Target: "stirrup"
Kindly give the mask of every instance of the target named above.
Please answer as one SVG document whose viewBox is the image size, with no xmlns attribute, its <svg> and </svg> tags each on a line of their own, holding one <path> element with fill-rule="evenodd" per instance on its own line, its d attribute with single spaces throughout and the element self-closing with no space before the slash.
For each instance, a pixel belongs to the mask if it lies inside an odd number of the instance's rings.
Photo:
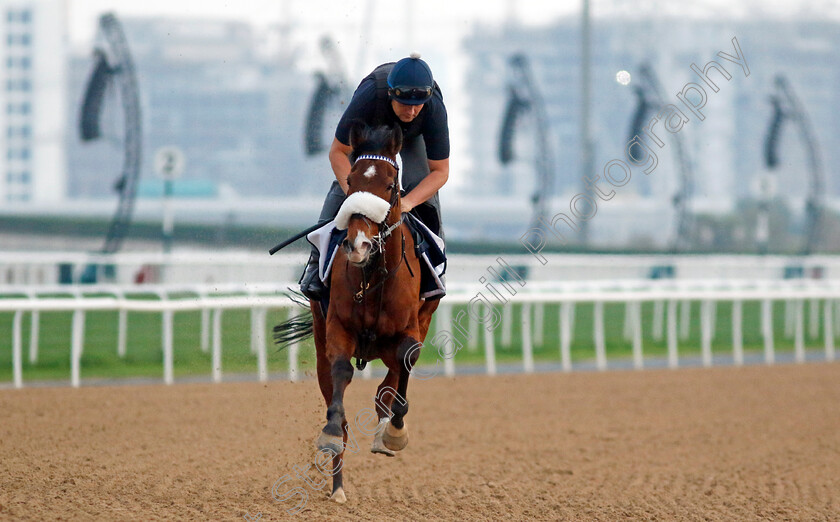
<svg viewBox="0 0 840 522">
<path fill-rule="evenodd" d="M 326 289 L 319 277 L 319 272 L 317 263 L 310 268 L 308 264 L 300 281 L 300 290 L 308 299 L 315 301 L 321 301 L 323 297 L 323 294 Z"/>
</svg>

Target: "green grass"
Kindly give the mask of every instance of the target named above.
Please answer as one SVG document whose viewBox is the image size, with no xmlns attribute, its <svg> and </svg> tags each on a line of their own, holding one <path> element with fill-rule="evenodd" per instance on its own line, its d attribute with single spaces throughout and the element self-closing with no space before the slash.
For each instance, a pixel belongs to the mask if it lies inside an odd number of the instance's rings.
<svg viewBox="0 0 840 522">
<path fill-rule="evenodd" d="M 117 354 L 117 312 L 104 311 L 86 313 L 84 350 L 81 365 L 82 378 L 162 377 L 161 313 L 130 312 L 128 316 L 127 355 L 121 359 Z M 41 312 L 40 317 L 39 356 L 36 364 L 29 364 L 28 350 L 30 339 L 31 314 L 25 313 L 22 318 L 23 361 L 24 382 L 35 380 L 70 379 L 70 338 L 72 314 L 68 312 Z M 211 353 L 200 349 L 201 321 L 199 312 L 175 312 L 174 317 L 174 371 L 176 376 L 209 375 L 211 371 Z M 222 322 L 222 368 L 224 373 L 256 373 L 256 356 L 250 353 L 250 311 L 224 311 Z M 632 342 L 623 338 L 624 304 L 605 304 L 604 315 L 607 359 L 632 358 Z M 576 305 L 574 334 L 571 349 L 572 363 L 594 359 L 593 322 L 594 304 L 584 303 Z M 546 305 L 543 343 L 534 342 L 533 353 L 535 361 L 559 361 L 559 305 Z M 520 362 L 522 358 L 521 331 L 521 306 L 515 305 L 513 311 L 512 341 L 509 347 L 502 344 L 502 326 L 493 331 L 497 362 Z M 746 300 L 743 305 L 743 341 L 745 352 L 763 350 L 763 341 L 760 334 L 760 302 Z M 0 318 L 0 382 L 12 381 L 12 313 L 1 313 Z M 731 303 L 718 303 L 715 335 L 711 344 L 714 353 L 731 353 Z M 652 340 L 653 303 L 644 303 L 642 308 L 643 350 L 645 356 L 664 356 L 667 352 L 667 329 L 661 340 Z M 690 337 L 679 341 L 679 356 L 700 355 L 700 306 L 695 301 L 691 306 Z M 774 304 L 774 344 L 777 351 L 793 350 L 793 340 L 784 338 L 784 302 Z M 455 364 L 484 364 L 483 332 L 475 348 L 470 348 L 468 342 L 455 356 Z M 288 353 L 268 345 L 268 372 L 287 371 Z M 301 345 L 299 353 L 299 371 L 312 374 L 314 370 L 314 345 L 309 340 Z M 270 340 L 273 325 L 285 319 L 285 312 L 273 309 L 267 317 L 266 338 Z M 430 344 L 421 351 L 420 364 L 434 364 L 439 357 L 436 347 Z M 815 339 L 806 338 L 806 345 L 823 346 L 822 327 L 820 323 L 820 336 Z M 806 333 L 808 328 L 810 307 L 803 305 Z M 427 341 L 435 334 L 434 321 Z M 455 306 L 453 316 L 465 307 Z"/>
<path fill-rule="evenodd" d="M 595 358 L 595 345 L 593 337 L 594 306 L 591 302 L 576 305 L 574 317 L 574 330 L 570 350 L 573 363 Z M 607 359 L 632 358 L 632 340 L 624 340 L 624 304 L 604 304 L 604 323 Z M 560 361 L 560 348 L 559 305 L 545 305 L 543 344 L 538 344 L 532 335 L 534 361 Z M 763 350 L 763 339 L 760 332 L 760 301 L 744 301 L 742 312 L 742 333 L 744 352 Z M 522 358 L 521 334 L 522 330 L 521 306 L 515 305 L 513 311 L 512 343 L 508 346 L 502 345 L 502 326 L 493 331 L 497 362 L 520 362 Z M 718 303 L 716 310 L 715 332 L 712 342 L 712 353 L 732 353 L 732 303 Z M 644 356 L 665 356 L 667 352 L 667 323 L 663 323 L 663 337 L 659 340 L 652 339 L 653 303 L 643 303 L 642 310 L 643 349 Z M 701 352 L 700 311 L 699 303 L 692 302 L 689 339 L 677 341 L 680 356 L 699 356 Z M 774 347 L 776 351 L 792 351 L 794 341 L 784 337 L 784 303 L 778 301 L 774 306 Z M 460 363 L 484 363 L 483 331 L 476 348 L 470 349 L 467 342 L 455 357 L 456 365 Z M 809 320 L 809 308 L 806 303 L 803 307 L 807 346 L 823 346 L 822 322 L 820 322 L 820 336 L 812 340 L 807 335 Z M 420 361 L 432 365 L 438 357 L 437 348 L 430 343 L 421 354 Z M 465 307 L 454 307 L 453 316 L 460 310 Z M 426 340 L 431 341 L 434 331 L 434 327 Z"/>
<path fill-rule="evenodd" d="M 81 361 L 81 378 L 163 377 L 162 335 L 161 313 L 129 312 L 128 317 L 126 356 L 121 359 L 117 354 L 117 311 L 86 312 L 85 323 L 84 350 Z M 22 323 L 23 361 L 24 383 L 28 380 L 69 379 L 72 313 L 66 312 L 41 312 L 40 317 L 39 342 L 39 356 L 36 364 L 29 364 L 29 354 L 31 314 L 24 313 Z M 211 353 L 201 351 L 201 314 L 197 312 L 175 312 L 173 318 L 174 376 L 207 375 L 211 373 Z M 227 310 L 222 315 L 222 368 L 225 373 L 257 372 L 256 355 L 250 354 L 250 312 L 242 310 Z M 12 380 L 12 363 L 11 354 L 13 314 L 4 312 L 0 317 L 0 347 L 0 382 Z M 289 356 L 271 344 L 268 349 L 268 372 L 286 371 Z M 268 313 L 266 338 L 271 339 L 271 326 L 285 319 L 284 311 L 275 310 Z M 314 363 L 314 348 L 310 342 L 301 346 L 300 359 Z M 309 364 L 301 364 L 301 370 L 308 369 Z"/>
</svg>

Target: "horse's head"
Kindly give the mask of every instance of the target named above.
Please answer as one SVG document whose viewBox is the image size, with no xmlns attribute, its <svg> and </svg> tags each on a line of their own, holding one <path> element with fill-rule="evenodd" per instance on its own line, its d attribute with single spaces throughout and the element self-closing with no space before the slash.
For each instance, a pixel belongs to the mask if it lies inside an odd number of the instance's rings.
<svg viewBox="0 0 840 522">
<path fill-rule="evenodd" d="M 336 218 L 338 228 L 347 228 L 348 234 L 342 245 L 351 263 L 357 266 L 366 266 L 374 252 L 379 252 L 390 233 L 390 226 L 400 219 L 400 203 L 398 171 L 396 157 L 402 146 L 402 133 L 399 126 L 390 127 L 384 126 L 372 128 L 358 122 L 351 127 L 350 142 L 353 151 L 350 157 L 352 168 L 347 180 L 349 188 L 348 195 Z"/>
</svg>

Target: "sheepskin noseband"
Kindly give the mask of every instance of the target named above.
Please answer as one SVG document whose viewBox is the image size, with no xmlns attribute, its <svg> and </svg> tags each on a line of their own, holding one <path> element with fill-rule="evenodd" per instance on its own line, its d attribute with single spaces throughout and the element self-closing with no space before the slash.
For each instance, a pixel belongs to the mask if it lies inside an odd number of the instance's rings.
<svg viewBox="0 0 840 522">
<path fill-rule="evenodd" d="M 362 214 L 376 223 L 382 223 L 385 219 L 390 209 L 390 204 L 383 199 L 369 192 L 360 191 L 350 194 L 342 204 L 335 219 L 335 225 L 339 230 L 343 230 L 347 229 L 349 221 L 352 215 L 357 214 Z"/>
</svg>

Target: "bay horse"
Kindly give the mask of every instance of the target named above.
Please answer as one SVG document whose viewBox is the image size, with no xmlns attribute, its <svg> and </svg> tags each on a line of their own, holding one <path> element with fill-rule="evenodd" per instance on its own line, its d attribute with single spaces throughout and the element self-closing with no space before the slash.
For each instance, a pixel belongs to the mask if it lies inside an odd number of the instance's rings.
<svg viewBox="0 0 840 522">
<path fill-rule="evenodd" d="M 370 451 L 391 456 L 404 448 L 409 440 L 404 418 L 408 410 L 406 395 L 409 376 L 417 359 L 439 299 L 425 300 L 420 298 L 420 261 L 416 256 L 413 236 L 401 213 L 397 157 L 403 143 L 400 126 L 372 128 L 357 122 L 351 129 L 350 138 L 352 167 L 347 182 L 350 190 L 335 220 L 337 228 L 347 230 L 346 238 L 338 248 L 330 275 L 329 307 L 325 318 L 320 302 L 310 301 L 311 322 L 316 348 L 318 381 L 327 409 L 327 422 L 315 442 L 319 451 L 332 454 L 332 499 L 340 503 L 347 501 L 343 486 L 343 456 L 348 437 L 343 394 L 355 373 L 350 359 L 355 356 L 358 362 L 381 359 L 388 370 L 374 400 L 378 423 Z M 275 327 L 275 339 L 287 341 L 303 338 L 289 321 Z"/>
</svg>

